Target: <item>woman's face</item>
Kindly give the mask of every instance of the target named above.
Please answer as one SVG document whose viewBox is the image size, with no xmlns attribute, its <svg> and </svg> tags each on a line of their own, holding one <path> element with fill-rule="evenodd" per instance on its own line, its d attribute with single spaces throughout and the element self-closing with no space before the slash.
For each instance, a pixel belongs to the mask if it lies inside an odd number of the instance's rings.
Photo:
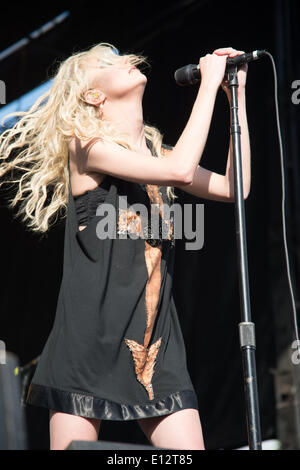
<svg viewBox="0 0 300 470">
<path fill-rule="evenodd" d="M 95 60 L 91 60 L 89 67 L 89 72 L 91 79 L 91 86 L 94 88 L 100 89 L 108 99 L 119 99 L 129 94 L 136 93 L 143 93 L 148 78 L 135 66 L 130 63 L 128 56 L 119 56 L 113 65 L 106 65 L 102 66 Z"/>
</svg>

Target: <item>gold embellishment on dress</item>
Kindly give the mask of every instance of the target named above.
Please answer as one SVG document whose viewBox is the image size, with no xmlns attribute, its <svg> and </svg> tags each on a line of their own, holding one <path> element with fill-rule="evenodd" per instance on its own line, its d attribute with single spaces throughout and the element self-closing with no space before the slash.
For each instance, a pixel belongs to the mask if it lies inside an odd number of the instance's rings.
<svg viewBox="0 0 300 470">
<path fill-rule="evenodd" d="M 165 220 L 165 224 L 166 222 L 168 226 L 169 224 L 169 234 L 168 239 L 171 240 L 173 245 L 174 245 L 174 225 L 173 220 Z M 161 147 L 161 152 L 164 157 L 168 157 L 170 152 L 171 152 L 171 149 L 167 149 L 163 147 Z"/>
<path fill-rule="evenodd" d="M 154 370 L 155 359 L 161 343 L 162 337 L 149 347 L 148 347 L 153 331 L 155 320 L 157 316 L 161 285 L 161 268 L 162 244 L 160 240 L 158 245 L 152 243 L 153 240 L 149 239 L 145 241 L 145 258 L 148 274 L 148 278 L 145 289 L 146 326 L 144 337 L 144 345 L 140 344 L 135 341 L 126 338 L 125 341 L 132 353 L 135 365 L 135 371 L 137 376 L 137 380 L 144 385 L 151 400 L 154 398 L 154 394 L 151 382 Z M 145 187 L 149 197 L 151 204 L 158 204 L 161 219 L 164 220 L 164 204 L 162 196 L 157 185 L 146 184 Z M 173 222 L 168 220 L 164 221 L 169 225 L 169 239 L 172 239 L 173 231 Z M 122 226 L 122 219 L 120 219 L 120 228 L 127 229 L 128 217 L 124 221 L 125 226 Z"/>
<path fill-rule="evenodd" d="M 152 334 L 157 313 L 161 286 L 161 268 L 162 246 L 161 242 L 156 246 L 149 237 L 145 242 L 145 258 L 148 274 L 148 278 L 145 289 L 146 326 L 143 345 L 133 340 L 127 339 L 124 340 L 130 349 L 134 360 L 137 379 L 146 389 L 150 400 L 154 400 L 154 394 L 151 381 L 153 376 L 155 360 L 158 353 L 162 338 L 159 338 L 155 343 L 148 347 Z M 164 204 L 162 196 L 157 185 L 146 184 L 145 187 L 149 197 L 151 204 L 158 204 L 160 217 L 169 227 L 169 239 L 173 240 L 173 220 L 164 220 Z M 128 230 L 128 211 L 125 211 L 125 220 L 119 217 L 119 226 L 121 230 Z M 140 224 L 137 229 L 141 229 Z M 135 219 L 139 216 L 135 215 Z"/>
<path fill-rule="evenodd" d="M 168 235 L 167 239 L 172 240 L 173 240 L 173 222 L 172 218 L 171 220 L 164 219 L 164 205 L 163 207 L 164 202 L 162 198 L 162 196 L 157 185 L 154 185 L 146 184 L 146 190 L 150 199 L 152 205 L 153 204 L 158 204 L 160 208 L 159 213 L 163 222 L 162 223 L 166 224 L 169 226 Z"/>
<path fill-rule="evenodd" d="M 140 215 L 135 212 L 130 210 L 131 209 L 119 209 L 118 229 L 118 233 L 125 233 L 129 232 L 134 233 L 140 236 L 142 232 L 142 226 L 141 219 Z"/>
<path fill-rule="evenodd" d="M 162 197 L 157 185 L 146 184 L 146 188 L 147 192 L 152 204 L 159 204 L 160 208 L 160 211 L 159 211 L 162 218 L 163 220 L 163 202 Z"/>
<path fill-rule="evenodd" d="M 126 344 L 129 346 L 132 352 L 135 363 L 135 367 L 137 378 L 145 387 L 151 400 L 154 396 L 151 381 L 154 371 L 154 361 L 161 343 L 161 338 L 148 348 L 147 347 L 150 341 L 157 313 L 161 283 L 161 263 L 162 249 L 161 245 L 157 247 L 153 247 L 145 240 L 145 258 L 148 274 L 148 278 L 145 289 L 145 304 L 147 317 L 146 320 L 146 326 L 144 338 L 144 345 L 142 345 L 133 340 L 125 339 Z M 153 352 L 156 350 L 155 357 Z"/>
<path fill-rule="evenodd" d="M 155 361 L 161 342 L 161 337 L 157 341 L 148 348 L 146 348 L 142 345 L 133 340 L 125 339 L 126 343 L 131 350 L 135 365 L 135 369 L 138 381 L 145 387 L 148 393 L 150 400 L 153 400 L 154 396 L 153 389 L 151 381 L 152 380 L 153 372 Z"/>
<path fill-rule="evenodd" d="M 161 283 L 161 263 L 162 249 L 161 245 L 157 247 L 153 247 L 145 240 L 145 259 L 148 272 L 148 279 L 146 285 L 145 299 L 147 316 L 147 324 L 145 332 L 144 342 L 144 346 L 147 347 L 149 343 L 151 336 L 155 320 L 157 313 L 157 309 L 159 298 Z"/>
<path fill-rule="evenodd" d="M 159 186 L 147 184 L 142 186 L 144 186 L 150 200 L 150 204 L 155 204 L 159 206 L 160 225 L 159 226 L 160 233 L 157 238 L 154 238 L 151 227 L 151 224 L 143 223 L 138 211 L 136 212 L 129 209 L 119 209 L 119 214 L 117 224 L 117 234 L 126 234 L 131 233 L 137 235 L 137 237 L 143 238 L 149 242 L 153 246 L 157 246 L 162 244 L 162 238 L 171 240 L 173 244 L 173 219 L 167 220 L 164 219 L 164 203 L 161 192 L 159 190 Z M 168 231 L 166 230 L 166 226 L 168 227 Z M 161 232 L 163 229 L 163 235 Z"/>
</svg>

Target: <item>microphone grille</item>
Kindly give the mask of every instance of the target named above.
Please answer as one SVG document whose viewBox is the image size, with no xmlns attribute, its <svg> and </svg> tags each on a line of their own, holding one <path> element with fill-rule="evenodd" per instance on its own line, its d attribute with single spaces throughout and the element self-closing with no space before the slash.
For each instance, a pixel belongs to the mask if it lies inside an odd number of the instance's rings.
<svg viewBox="0 0 300 470">
<path fill-rule="evenodd" d="M 183 86 L 188 85 L 192 85 L 198 82 L 200 78 L 200 75 L 198 67 L 196 64 L 190 64 L 180 68 L 175 71 L 174 76 L 175 80 L 177 84 Z"/>
<path fill-rule="evenodd" d="M 187 76 L 187 67 L 189 66 L 185 66 L 178 69 L 176 70 L 174 74 L 174 76 L 175 80 L 178 85 L 183 86 L 187 84 L 186 82 Z"/>
</svg>

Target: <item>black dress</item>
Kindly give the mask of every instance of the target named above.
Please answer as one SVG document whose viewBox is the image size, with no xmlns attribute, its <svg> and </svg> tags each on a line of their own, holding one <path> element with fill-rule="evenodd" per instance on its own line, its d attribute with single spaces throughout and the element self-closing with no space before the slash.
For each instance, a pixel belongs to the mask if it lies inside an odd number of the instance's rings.
<svg viewBox="0 0 300 470">
<path fill-rule="evenodd" d="M 185 345 L 172 293 L 172 281 L 175 251 L 174 218 L 165 219 L 161 203 L 169 204 L 165 186 L 145 185 L 126 181 L 107 175 L 96 190 L 89 191 L 77 200 L 72 194 L 69 169 L 69 191 L 68 210 L 65 229 L 63 273 L 53 328 L 45 345 L 29 388 L 26 403 L 89 418 L 98 418 L 106 420 L 128 420 L 165 415 L 186 408 L 198 408 L 198 400 L 187 369 Z M 160 209 L 159 237 L 151 238 L 151 224 L 142 224 L 141 211 L 144 206 L 151 215 L 151 204 Z M 82 217 L 86 217 L 85 222 L 86 228 L 79 231 L 78 226 L 82 224 Z M 169 229 L 162 233 L 162 226 Z M 127 208 L 123 207 L 126 196 Z M 109 231 L 107 238 L 102 234 Z"/>
</svg>

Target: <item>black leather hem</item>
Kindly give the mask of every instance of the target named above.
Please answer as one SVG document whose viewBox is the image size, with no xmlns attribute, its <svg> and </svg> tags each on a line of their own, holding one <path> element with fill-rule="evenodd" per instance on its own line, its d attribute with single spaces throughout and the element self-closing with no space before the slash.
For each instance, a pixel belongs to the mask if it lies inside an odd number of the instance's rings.
<svg viewBox="0 0 300 470">
<path fill-rule="evenodd" d="M 126 421 L 150 417 L 166 415 L 183 409 L 190 408 L 198 409 L 198 402 L 196 394 L 193 390 L 185 390 L 176 392 L 151 404 L 131 405 L 119 403 L 79 393 L 65 391 L 37 384 L 31 383 L 29 387 L 26 400 L 26 404 L 49 408 L 53 410 L 88 418 L 96 418 L 106 420 Z"/>
</svg>

